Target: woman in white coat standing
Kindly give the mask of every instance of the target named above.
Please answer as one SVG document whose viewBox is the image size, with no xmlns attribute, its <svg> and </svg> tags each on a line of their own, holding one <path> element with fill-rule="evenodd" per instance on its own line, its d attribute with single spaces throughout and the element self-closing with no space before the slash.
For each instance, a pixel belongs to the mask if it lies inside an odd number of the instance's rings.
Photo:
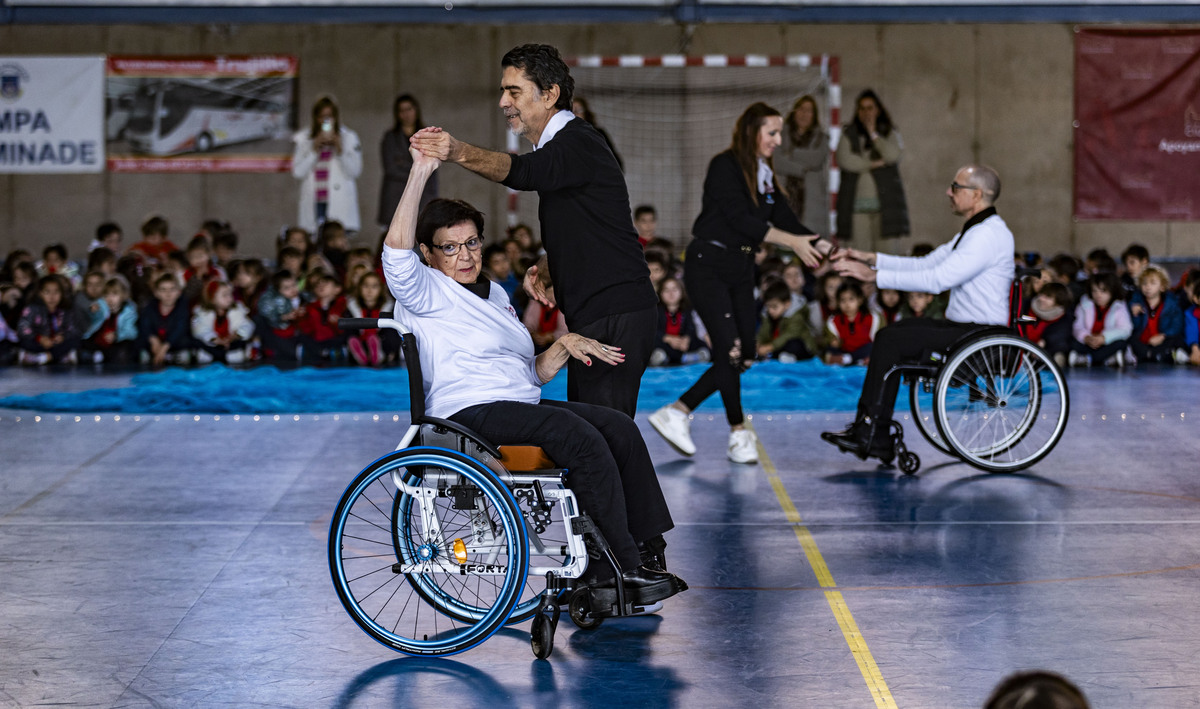
<svg viewBox="0 0 1200 709">
<path fill-rule="evenodd" d="M 356 180 L 362 172 L 362 152 L 360 140 L 356 133 L 340 123 L 338 107 L 332 97 L 324 96 L 317 100 L 312 111 L 312 123 L 309 129 L 300 131 L 293 136 L 295 145 L 292 160 L 292 175 L 301 182 L 297 225 L 313 232 L 323 221 L 339 221 L 349 233 L 359 231 L 360 225 Z"/>
</svg>

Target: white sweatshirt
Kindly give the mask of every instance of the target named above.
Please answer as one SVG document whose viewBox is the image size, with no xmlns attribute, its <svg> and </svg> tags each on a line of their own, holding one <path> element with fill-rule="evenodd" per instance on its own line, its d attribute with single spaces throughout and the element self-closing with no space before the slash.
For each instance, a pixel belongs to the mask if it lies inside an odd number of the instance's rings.
<svg viewBox="0 0 1200 709">
<path fill-rule="evenodd" d="M 385 280 L 396 301 L 395 318 L 416 336 L 421 362 L 427 413 L 433 417 L 446 418 L 470 406 L 498 401 L 512 401 L 535 404 L 540 401 L 540 381 L 537 377 L 533 342 L 502 287 L 493 282 L 488 299 L 481 298 L 439 271 L 422 264 L 414 251 L 391 248 L 384 245 L 382 259 Z"/>
</svg>

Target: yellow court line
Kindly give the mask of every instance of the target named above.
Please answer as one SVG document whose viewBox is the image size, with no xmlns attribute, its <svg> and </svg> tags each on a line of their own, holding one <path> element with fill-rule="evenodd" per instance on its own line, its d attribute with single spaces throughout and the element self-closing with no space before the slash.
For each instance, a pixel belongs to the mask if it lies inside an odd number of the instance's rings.
<svg viewBox="0 0 1200 709">
<path fill-rule="evenodd" d="M 895 702 L 840 591 L 836 590 L 836 584 L 810 532 L 804 524 L 761 440 L 758 439 L 759 460 L 776 497 L 793 529 L 820 586 L 826 589 L 825 596 L 878 709 L 898 709 Z M 753 431 L 752 426 L 748 420 L 745 425 Z"/>
</svg>

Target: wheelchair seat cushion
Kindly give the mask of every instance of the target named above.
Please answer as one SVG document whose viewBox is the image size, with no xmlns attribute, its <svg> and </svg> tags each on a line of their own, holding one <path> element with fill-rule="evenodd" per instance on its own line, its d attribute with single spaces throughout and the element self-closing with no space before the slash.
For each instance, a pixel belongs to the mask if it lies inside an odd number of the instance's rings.
<svg viewBox="0 0 1200 709">
<path fill-rule="evenodd" d="M 501 454 L 500 461 L 505 468 L 511 472 L 531 471 L 553 469 L 558 467 L 540 447 L 536 446 L 508 445 L 503 445 L 498 447 Z"/>
</svg>

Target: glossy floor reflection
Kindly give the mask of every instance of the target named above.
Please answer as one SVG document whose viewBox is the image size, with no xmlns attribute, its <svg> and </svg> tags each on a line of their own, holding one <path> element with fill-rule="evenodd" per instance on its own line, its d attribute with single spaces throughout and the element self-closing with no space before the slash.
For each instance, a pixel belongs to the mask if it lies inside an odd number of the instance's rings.
<svg viewBox="0 0 1200 709">
<path fill-rule="evenodd" d="M 692 587 L 656 616 L 611 620 L 589 633 L 560 622 L 554 655 L 547 663 L 532 658 L 526 625 L 504 630 L 473 651 L 445 659 L 400 657 L 361 633 L 342 609 L 330 581 L 324 550 L 329 516 L 345 485 L 357 470 L 393 446 L 404 425 L 386 414 L 271 416 L 79 416 L 0 411 L 0 708 L 50 704 L 105 707 L 822 707 L 978 707 L 994 684 L 1014 670 L 1037 667 L 1062 672 L 1080 685 L 1096 707 L 1200 707 L 1200 611 L 1194 592 L 1200 577 L 1200 413 L 1194 369 L 1070 373 L 1073 415 L 1057 451 L 1024 475 L 985 475 L 942 456 L 909 431 L 924 466 L 915 478 L 860 462 L 819 441 L 818 432 L 844 424 L 847 414 L 756 414 L 752 420 L 768 457 L 756 466 L 734 465 L 722 457 L 727 430 L 721 417 L 700 416 L 693 425 L 700 451 L 692 461 L 678 457 L 642 423 L 678 526 L 668 537 L 670 564 Z M 46 380 L 20 375 L 0 377 L 0 393 L 37 390 Z"/>
</svg>

